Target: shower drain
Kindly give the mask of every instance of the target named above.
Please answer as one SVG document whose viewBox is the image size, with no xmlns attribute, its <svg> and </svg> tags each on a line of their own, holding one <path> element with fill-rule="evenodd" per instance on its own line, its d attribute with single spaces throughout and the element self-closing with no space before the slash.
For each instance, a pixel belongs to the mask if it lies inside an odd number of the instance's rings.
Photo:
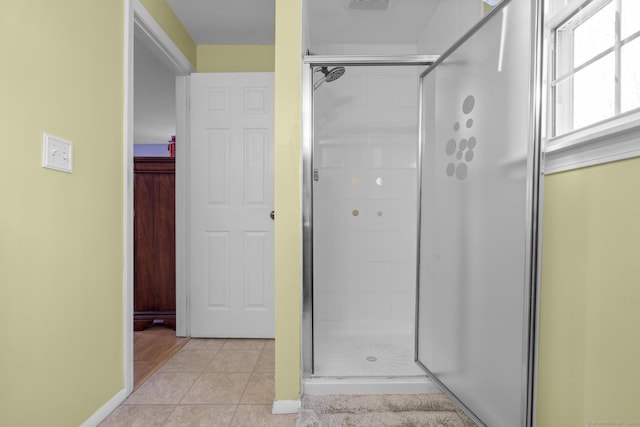
<svg viewBox="0 0 640 427">
<path fill-rule="evenodd" d="M 378 362 L 378 358 L 374 356 L 366 356 L 364 359 L 365 361 L 370 363 L 374 363 Z"/>
</svg>

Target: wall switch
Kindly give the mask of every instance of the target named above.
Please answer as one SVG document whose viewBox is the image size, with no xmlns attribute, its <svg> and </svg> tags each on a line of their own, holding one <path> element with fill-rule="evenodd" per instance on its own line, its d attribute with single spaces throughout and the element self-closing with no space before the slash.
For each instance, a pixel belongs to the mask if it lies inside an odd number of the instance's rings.
<svg viewBox="0 0 640 427">
<path fill-rule="evenodd" d="M 43 167 L 70 173 L 72 172 L 71 143 L 60 138 L 44 133 L 43 136 Z"/>
</svg>

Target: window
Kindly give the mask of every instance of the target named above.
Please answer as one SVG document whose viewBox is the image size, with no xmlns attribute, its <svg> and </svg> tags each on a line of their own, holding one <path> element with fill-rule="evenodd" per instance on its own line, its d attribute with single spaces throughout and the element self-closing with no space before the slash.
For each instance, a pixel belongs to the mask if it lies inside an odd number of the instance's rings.
<svg viewBox="0 0 640 427">
<path fill-rule="evenodd" d="M 564 10 L 551 26 L 550 103 L 550 138 L 557 137 L 640 110 L 640 0 L 592 0 L 588 1 L 573 1 Z"/>
</svg>

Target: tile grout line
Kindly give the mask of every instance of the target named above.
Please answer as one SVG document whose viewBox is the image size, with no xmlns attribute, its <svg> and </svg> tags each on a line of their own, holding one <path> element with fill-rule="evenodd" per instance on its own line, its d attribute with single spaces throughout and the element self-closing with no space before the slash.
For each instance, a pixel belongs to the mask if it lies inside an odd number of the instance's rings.
<svg viewBox="0 0 640 427">
<path fill-rule="evenodd" d="M 224 342 L 221 347 L 214 350 L 210 360 L 202 368 L 198 373 L 198 376 L 194 380 L 192 384 L 187 388 L 181 398 L 179 399 L 170 415 L 167 419 L 169 419 L 171 415 L 175 412 L 178 406 L 183 405 L 182 401 L 183 401 L 188 393 L 192 388 L 201 378 L 204 373 L 206 373 L 206 368 L 216 356 L 224 344 Z M 183 346 L 180 350 L 181 350 L 185 347 Z M 225 344 L 226 342 L 228 340 L 225 340 Z M 189 405 L 189 404 L 183 404 L 185 405 Z M 181 374 L 184 372 L 180 372 Z M 165 422 L 166 424 L 166 419 Z"/>
<path fill-rule="evenodd" d="M 243 371 L 248 373 L 247 381 L 243 388 L 239 398 L 235 403 L 183 403 L 184 399 L 207 372 L 207 368 L 221 351 L 229 340 L 225 339 L 222 345 L 211 350 L 211 355 L 207 363 L 203 364 L 201 369 L 195 371 L 191 370 L 187 371 L 175 371 L 175 373 L 187 373 L 189 372 L 197 374 L 191 384 L 185 389 L 184 393 L 176 398 L 173 402 L 167 403 L 138 403 L 128 404 L 123 402 L 123 405 L 130 405 L 139 407 L 150 405 L 166 406 L 171 408 L 159 425 L 166 425 L 171 418 L 178 415 L 177 411 L 179 406 L 228 406 L 233 407 L 233 412 L 230 416 L 230 420 L 227 426 L 233 426 L 236 419 L 241 413 L 239 410 L 241 406 L 245 407 L 260 406 L 268 406 L 268 404 L 252 403 L 242 403 L 243 396 L 250 390 L 250 384 L 254 375 L 274 375 L 274 372 L 270 370 L 264 371 L 258 371 L 259 362 L 263 356 L 270 357 L 269 353 L 274 351 L 266 346 L 269 340 L 261 339 L 262 345 L 255 349 L 258 355 L 250 371 Z M 186 341 L 178 350 L 174 352 L 170 358 L 165 361 L 151 376 L 156 375 L 169 361 L 174 356 L 185 350 L 191 349 L 185 349 Z M 219 373 L 231 374 L 235 372 L 220 372 Z M 235 350 L 239 351 L 244 350 L 240 348 Z M 244 351 L 249 351 L 252 349 L 247 349 Z"/>
<path fill-rule="evenodd" d="M 173 414 L 176 410 L 178 406 L 178 404 L 174 404 L 173 407 L 173 409 L 168 414 L 164 420 L 162 422 L 162 426 L 166 425 L 168 420 L 170 419 Z"/>
<path fill-rule="evenodd" d="M 264 341 L 262 347 L 259 352 L 258 357 L 255 362 L 252 370 L 249 374 L 249 377 L 246 385 L 242 392 L 239 400 L 237 406 L 238 406 L 242 405 L 241 400 L 242 402 L 242 397 L 243 397 L 255 372 L 260 356 L 264 348 L 266 341 Z"/>
<path fill-rule="evenodd" d="M 220 350 L 221 349 L 215 349 L 211 358 L 202 368 L 198 373 L 198 376 L 194 380 L 192 384 L 186 389 L 183 395 L 179 398 L 177 403 L 174 404 L 174 407 L 165 420 L 164 420 L 162 425 L 165 425 L 167 422 L 176 411 L 179 406 L 194 405 L 205 405 L 203 404 L 183 404 L 182 402 L 190 390 L 195 385 L 205 372 L 207 366 L 215 357 Z M 175 355 L 185 348 L 186 343 L 174 354 Z M 168 363 L 168 359 L 158 370 L 167 363 Z M 181 374 L 186 372 L 177 372 Z M 193 350 L 198 350 L 197 348 Z"/>
<path fill-rule="evenodd" d="M 198 374 L 198 375 L 194 380 L 192 384 L 185 390 L 185 392 L 175 405 L 174 408 L 167 418 L 164 420 L 163 424 L 164 426 L 167 422 L 176 411 L 178 407 L 182 405 L 182 400 L 183 402 L 184 398 L 201 377 L 204 372 L 206 368 L 206 364 Z M 213 359 L 217 353 L 218 350 L 216 350 L 211 358 L 212 361 Z M 184 346 L 180 349 L 181 351 L 184 347 Z"/>
<path fill-rule="evenodd" d="M 135 371 L 134 374 L 134 392 L 138 389 L 149 379 L 157 372 L 176 354 L 190 341 L 190 337 L 181 337 L 178 342 L 174 342 L 171 346 L 163 351 L 162 357 L 164 360 L 161 364 L 153 366 L 153 367 L 143 378 L 139 378 L 138 381 L 135 381 Z M 162 334 L 158 334 L 151 332 L 147 336 L 162 337 L 167 337 L 167 335 Z M 135 368 L 135 358 L 134 360 L 134 370 Z M 179 337 L 171 337 L 176 339 Z M 134 339 L 134 347 L 135 345 L 135 337 Z M 144 360 L 138 360 L 139 362 Z"/>
<path fill-rule="evenodd" d="M 249 374 L 249 378 L 248 376 L 247 382 L 240 396 L 236 405 L 235 404 L 235 409 L 233 417 L 231 419 L 229 426 L 230 427 L 232 426 L 238 412 L 238 410 L 241 405 L 242 398 L 248 387 L 251 380 L 253 374 L 257 366 L 258 361 L 261 353 L 264 347 L 264 341 L 259 353 L 258 358 L 254 364 L 252 371 Z"/>
</svg>

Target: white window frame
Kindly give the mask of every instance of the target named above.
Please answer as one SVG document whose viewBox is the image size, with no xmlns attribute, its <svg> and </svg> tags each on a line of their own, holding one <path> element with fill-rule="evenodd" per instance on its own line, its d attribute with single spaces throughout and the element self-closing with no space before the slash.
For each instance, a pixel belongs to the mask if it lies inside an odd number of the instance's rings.
<svg viewBox="0 0 640 427">
<path fill-rule="evenodd" d="M 555 33 L 558 28 L 586 7 L 598 9 L 610 1 L 618 2 L 621 0 L 572 0 L 555 14 L 546 19 L 545 33 L 547 48 L 547 68 L 546 137 L 544 142 L 545 162 L 544 172 L 547 174 L 626 159 L 640 156 L 640 108 L 620 114 L 620 95 L 619 82 L 616 83 L 616 110 L 614 116 L 600 122 L 556 136 L 554 134 L 557 115 L 552 82 L 556 82 L 575 74 L 576 70 L 555 78 L 556 54 Z M 619 36 L 620 32 L 619 23 L 617 23 L 615 46 L 587 61 L 577 69 L 582 69 L 609 53 L 617 51 L 616 76 L 620 76 L 619 51 L 623 44 Z M 572 112 L 569 107 L 560 113 L 565 120 L 571 120 Z M 638 32 L 626 38 L 626 42 L 637 39 Z M 573 97 L 573 93 L 563 94 Z"/>
</svg>

